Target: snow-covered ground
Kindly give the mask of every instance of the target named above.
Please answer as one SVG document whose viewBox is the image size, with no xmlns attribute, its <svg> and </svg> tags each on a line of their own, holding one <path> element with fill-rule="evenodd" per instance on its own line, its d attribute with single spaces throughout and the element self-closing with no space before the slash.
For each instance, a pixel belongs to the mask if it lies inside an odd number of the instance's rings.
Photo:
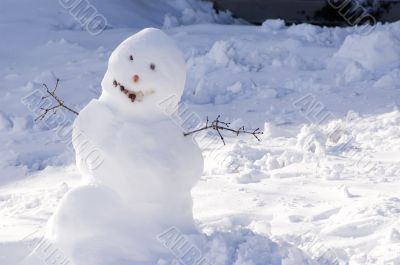
<svg viewBox="0 0 400 265">
<path fill-rule="evenodd" d="M 61 79 L 59 94 L 69 105 L 79 110 L 100 93 L 100 83 L 105 72 L 109 55 L 122 40 L 146 26 L 164 27 L 167 34 L 173 37 L 184 53 L 188 70 L 188 76 L 180 116 L 173 115 L 183 128 L 193 124 L 184 121 L 185 117 L 215 118 L 219 114 L 234 127 L 263 128 L 265 132 L 260 143 L 250 136 L 234 137 L 225 132 L 226 146 L 216 137 L 197 138 L 205 159 L 205 172 L 193 191 L 194 213 L 198 226 L 213 239 L 208 256 L 212 264 L 270 264 L 278 256 L 282 257 L 282 264 L 308 264 L 299 257 L 313 258 L 316 264 L 343 264 L 360 265 L 369 264 L 400 265 L 400 23 L 379 25 L 366 36 L 353 28 L 322 28 L 309 25 L 286 26 L 280 21 L 268 21 L 259 27 L 240 24 L 224 14 L 217 16 L 209 7 L 193 1 L 175 1 L 163 2 L 118 0 L 111 3 L 99 0 L 90 2 L 108 21 L 110 27 L 95 36 L 80 28 L 79 24 L 58 1 L 3 0 L 0 4 L 0 147 L 0 264 L 14 265 L 31 251 L 29 241 L 41 237 L 41 230 L 65 193 L 82 182 L 75 164 L 69 129 L 74 117 L 66 113 L 64 120 L 33 121 L 39 114 L 37 100 L 41 97 L 43 81 L 52 87 L 56 77 Z M 260 239 L 245 229 L 269 239 Z M 305 254 L 292 250 L 299 247 Z M 237 25 L 223 25 L 214 23 L 233 23 Z M 280 252 L 272 251 L 279 245 Z"/>
</svg>

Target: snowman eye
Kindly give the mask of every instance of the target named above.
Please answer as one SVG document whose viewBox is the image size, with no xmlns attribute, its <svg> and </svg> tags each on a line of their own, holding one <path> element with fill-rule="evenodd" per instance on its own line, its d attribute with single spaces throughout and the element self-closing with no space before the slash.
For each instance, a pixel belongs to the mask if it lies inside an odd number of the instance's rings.
<svg viewBox="0 0 400 265">
<path fill-rule="evenodd" d="M 156 65 L 153 63 L 150 64 L 150 69 L 154 71 L 156 69 Z"/>
<path fill-rule="evenodd" d="M 129 58 L 130 61 L 133 61 L 134 59 L 132 55 L 130 55 Z"/>
</svg>

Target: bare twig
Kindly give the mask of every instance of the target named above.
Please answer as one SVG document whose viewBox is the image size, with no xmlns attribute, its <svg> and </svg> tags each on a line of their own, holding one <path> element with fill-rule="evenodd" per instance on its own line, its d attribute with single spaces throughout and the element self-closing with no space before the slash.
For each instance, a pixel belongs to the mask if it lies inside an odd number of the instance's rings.
<svg viewBox="0 0 400 265">
<path fill-rule="evenodd" d="M 57 79 L 56 84 L 53 90 L 50 90 L 46 84 L 42 84 L 46 89 L 47 96 L 44 96 L 40 99 L 43 100 L 49 98 L 49 97 L 53 99 L 57 102 L 57 104 L 49 107 L 47 108 L 41 108 L 43 107 L 39 108 L 44 112 L 36 118 L 35 121 L 39 120 L 43 120 L 47 115 L 51 111 L 53 115 L 54 114 L 61 108 L 63 108 L 77 115 L 79 115 L 79 113 L 71 108 L 65 105 L 63 100 L 59 98 L 56 94 L 56 91 L 59 85 L 60 81 L 61 80 Z"/>
<path fill-rule="evenodd" d="M 234 129 L 230 128 L 230 123 L 224 122 L 220 120 L 220 115 L 218 115 L 216 119 L 214 121 L 209 124 L 209 120 L 207 116 L 206 121 L 206 122 L 205 126 L 195 130 L 184 133 L 184 136 L 188 136 L 201 131 L 210 129 L 215 130 L 216 130 L 224 145 L 226 144 L 223 136 L 221 132 L 223 130 L 235 133 L 238 137 L 239 134 L 250 134 L 254 136 L 258 141 L 262 141 L 261 140 L 258 136 L 264 133 L 258 128 L 254 130 L 245 130 L 245 127 L 243 126 L 238 129 Z"/>
</svg>

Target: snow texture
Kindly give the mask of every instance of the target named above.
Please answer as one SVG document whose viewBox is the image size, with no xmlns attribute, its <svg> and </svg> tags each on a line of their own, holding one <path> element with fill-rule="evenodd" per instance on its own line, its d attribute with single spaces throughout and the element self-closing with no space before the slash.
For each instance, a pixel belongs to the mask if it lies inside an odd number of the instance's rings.
<svg viewBox="0 0 400 265">
<path fill-rule="evenodd" d="M 338 264 L 361 265 L 400 264 L 399 139 L 400 112 L 399 23 L 375 25 L 368 35 L 360 35 L 357 28 L 324 28 L 305 24 L 285 26 L 282 21 L 267 21 L 261 26 L 240 25 L 226 14 L 216 14 L 207 3 L 193 1 L 90 1 L 109 21 L 106 30 L 94 37 L 57 1 L 3 0 L 0 5 L 0 90 L 0 244 L 0 265 L 17 265 L 36 247 L 39 255 L 31 256 L 30 264 L 45 264 L 51 249 L 63 260 L 75 259 L 86 263 L 124 265 L 133 260 L 151 260 L 150 265 L 180 264 L 187 256 L 147 233 L 168 229 L 180 235 L 193 217 L 197 232 L 185 237 L 190 246 L 197 246 L 196 260 L 203 258 L 215 265 L 292 264 Z M 261 143 L 251 138 L 225 135 L 226 147 L 213 135 L 198 135 L 196 139 L 204 158 L 204 171 L 192 191 L 193 211 L 174 231 L 169 228 L 173 215 L 167 216 L 165 225 L 155 221 L 142 222 L 135 217 L 156 213 L 166 217 L 167 211 L 184 213 L 166 203 L 175 202 L 179 194 L 162 202 L 163 209 L 159 211 L 129 203 L 133 199 L 124 184 L 137 181 L 139 200 L 153 199 L 159 203 L 166 193 L 144 193 L 152 180 L 138 181 L 141 172 L 126 180 L 127 173 L 116 170 L 97 179 L 92 171 L 76 165 L 71 133 L 75 117 L 67 112 L 61 112 L 39 123 L 33 120 L 41 113 L 38 102 L 43 95 L 42 82 L 52 87 L 56 77 L 61 78 L 60 95 L 70 106 L 84 114 L 88 104 L 102 111 L 90 118 L 101 126 L 110 122 L 110 111 L 115 122 L 111 136 L 105 134 L 111 131 L 98 129 L 95 137 L 108 152 L 121 147 L 123 138 L 125 148 L 133 151 L 145 145 L 140 136 L 146 134 L 145 139 L 165 139 L 164 134 L 172 135 L 171 143 L 181 136 L 182 131 L 194 126 L 207 116 L 211 119 L 219 114 L 235 128 L 240 126 L 265 128 Z M 120 43 L 145 27 L 163 28 L 182 52 L 186 64 L 187 78 L 178 111 L 168 112 L 169 118 L 156 112 L 146 117 L 135 110 L 146 101 L 123 104 L 123 93 L 117 105 L 101 103 L 106 99 L 94 100 L 102 94 L 102 79 L 108 67 L 108 59 Z M 148 72 L 154 57 L 136 59 L 147 63 L 134 65 L 124 52 L 119 78 L 129 83 L 141 65 Z M 133 171 L 140 170 L 132 167 L 137 161 L 148 162 L 149 157 L 137 157 L 131 160 L 121 155 L 109 163 L 105 172 L 121 164 Z M 189 169 L 186 151 L 180 156 L 151 157 L 151 162 L 171 163 L 173 157 L 186 173 Z M 185 187 L 169 187 L 174 191 L 185 191 L 188 196 L 183 202 L 190 202 L 189 187 L 200 175 L 194 176 Z M 65 245 L 66 251 L 56 247 L 52 242 Z M 152 130 L 153 124 L 170 130 Z M 170 185 L 169 178 L 158 179 L 163 184 Z M 110 79 L 103 88 L 114 89 Z M 46 248 L 37 248 L 43 237 Z M 125 134 L 134 122 L 133 134 Z M 81 252 L 69 253 L 75 245 Z M 187 121 L 195 114 L 197 123 Z M 132 105 L 132 113 L 123 110 Z M 109 181 L 111 176 L 122 182 Z M 168 166 L 165 170 L 180 172 Z M 71 218 L 71 214 L 86 218 Z M 143 85 L 150 82 L 142 77 Z M 183 138 L 192 147 L 191 140 Z M 186 203 L 184 209 L 192 208 Z"/>
</svg>

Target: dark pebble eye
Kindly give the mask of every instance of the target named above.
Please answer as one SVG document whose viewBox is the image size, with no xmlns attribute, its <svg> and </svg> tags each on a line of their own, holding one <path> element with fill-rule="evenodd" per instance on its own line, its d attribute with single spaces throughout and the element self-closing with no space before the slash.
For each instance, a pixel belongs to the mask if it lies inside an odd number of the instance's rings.
<svg viewBox="0 0 400 265">
<path fill-rule="evenodd" d="M 129 56 L 130 61 L 133 61 L 134 59 L 132 55 Z"/>
<path fill-rule="evenodd" d="M 150 64 L 150 69 L 154 71 L 156 68 L 155 64 L 153 63 Z"/>
</svg>

